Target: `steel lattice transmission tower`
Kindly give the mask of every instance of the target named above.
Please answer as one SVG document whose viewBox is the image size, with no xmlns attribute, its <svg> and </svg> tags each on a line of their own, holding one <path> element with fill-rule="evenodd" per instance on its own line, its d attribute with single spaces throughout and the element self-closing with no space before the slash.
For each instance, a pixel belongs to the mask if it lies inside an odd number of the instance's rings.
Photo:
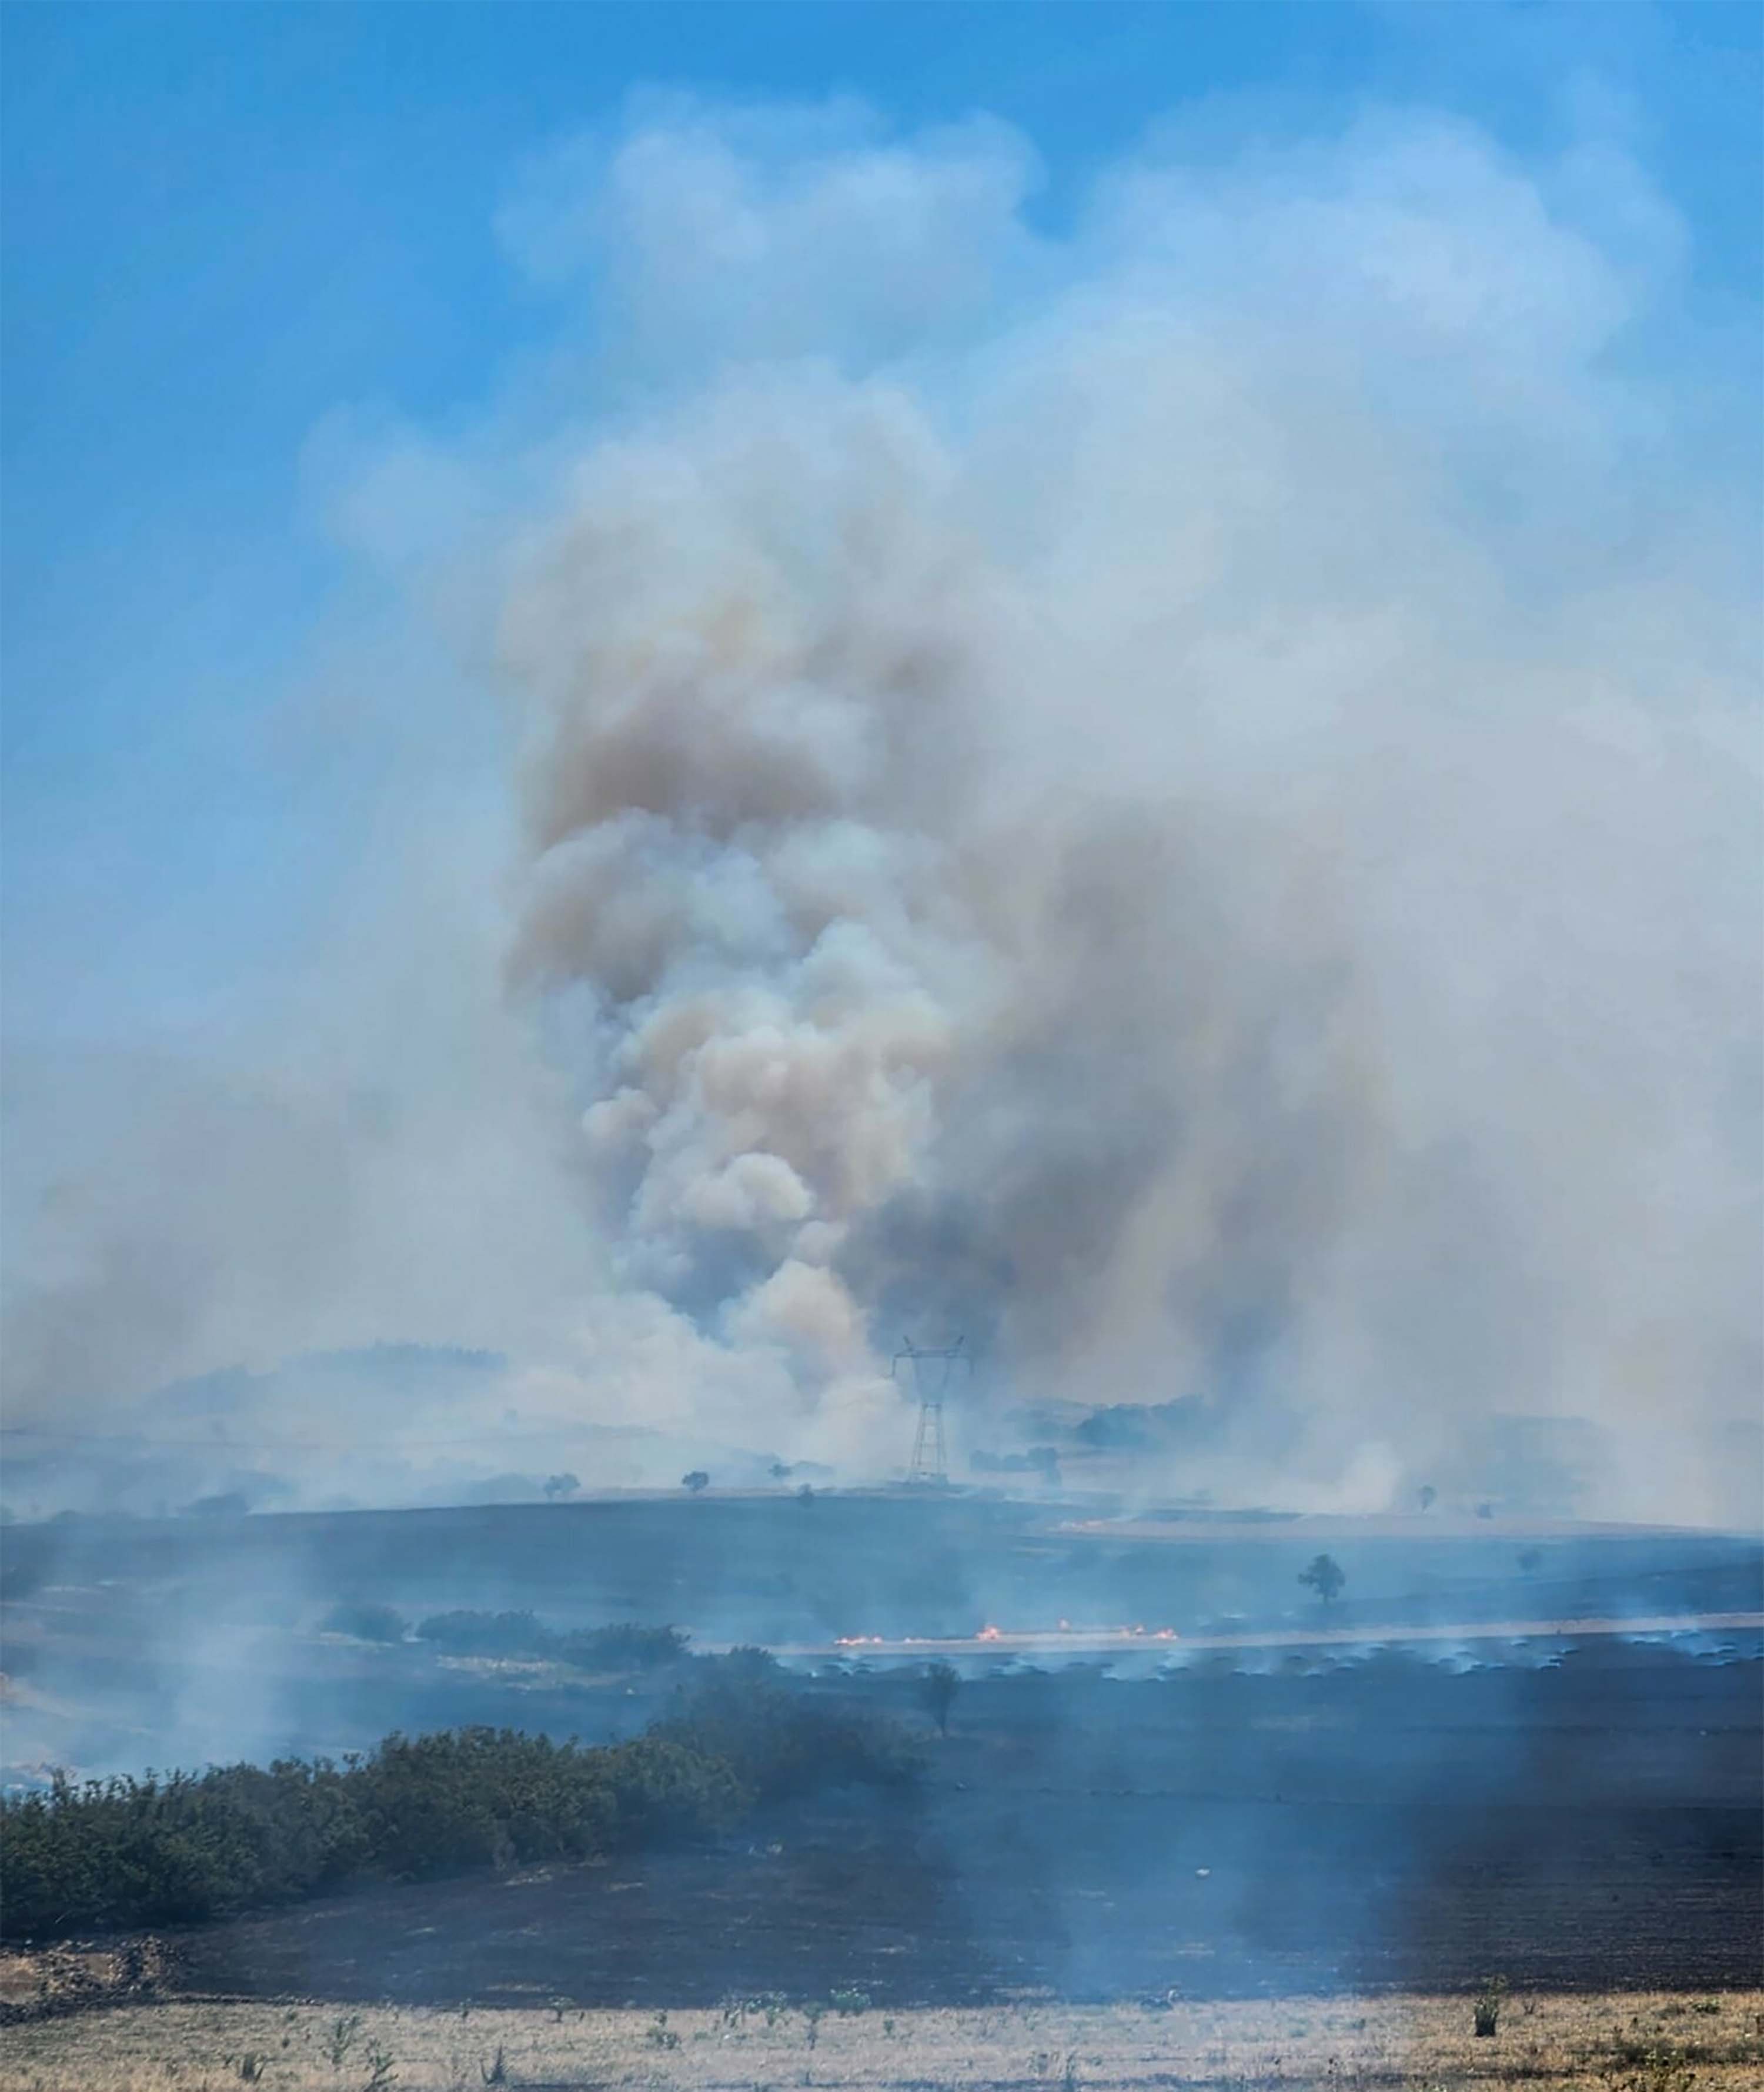
<svg viewBox="0 0 1764 2092">
<path fill-rule="evenodd" d="M 943 1420 L 944 1403 L 951 1378 L 958 1365 L 971 1367 L 971 1359 L 964 1349 L 965 1338 L 958 1337 L 951 1345 L 938 1347 L 920 1347 L 907 1338 L 891 1360 L 890 1377 L 897 1378 L 901 1361 L 910 1360 L 919 1402 L 918 1422 L 907 1479 L 909 1485 L 947 1486 L 946 1453 Z"/>
</svg>

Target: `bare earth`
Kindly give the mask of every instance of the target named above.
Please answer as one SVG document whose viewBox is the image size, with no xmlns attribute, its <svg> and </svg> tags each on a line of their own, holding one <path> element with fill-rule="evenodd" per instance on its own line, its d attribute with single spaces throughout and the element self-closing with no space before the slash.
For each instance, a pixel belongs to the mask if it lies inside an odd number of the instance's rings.
<svg viewBox="0 0 1764 2092">
<path fill-rule="evenodd" d="M 1658 1994 L 1521 1995 L 1507 2000 L 1494 2039 L 1474 2038 L 1469 1998 L 1420 1995 L 1098 2008 L 1028 2003 L 983 2010 L 828 2011 L 814 2023 L 799 2008 L 707 2011 L 435 2011 L 190 2002 L 138 2004 L 11 2028 L 0 2061 L 0 2092 L 227 2092 L 249 2082 L 288 2092 L 470 2092 L 499 2082 L 537 2092 L 616 2085 L 702 2092 L 803 2086 L 866 2088 L 1221 2086 L 1463 2088 L 1523 2081 L 1539 2092 L 1736 2092 L 1764 2083 L 1764 1991 L 1689 1999 Z"/>
</svg>

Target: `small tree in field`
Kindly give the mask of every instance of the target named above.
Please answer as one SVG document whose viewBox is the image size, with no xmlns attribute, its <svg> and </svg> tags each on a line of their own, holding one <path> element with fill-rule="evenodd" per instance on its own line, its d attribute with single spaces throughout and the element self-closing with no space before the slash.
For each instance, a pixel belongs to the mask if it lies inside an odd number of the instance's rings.
<svg viewBox="0 0 1764 2092">
<path fill-rule="evenodd" d="M 949 1714 L 961 1686 L 960 1675 L 949 1662 L 940 1660 L 928 1665 L 919 1684 L 920 1701 L 936 1723 L 940 1735 L 946 1735 Z"/>
<path fill-rule="evenodd" d="M 573 1473 L 567 1472 L 551 1475 L 544 1484 L 544 1493 L 548 1500 L 556 1502 L 567 1498 L 578 1493 L 581 1485 L 578 1478 Z"/>
<path fill-rule="evenodd" d="M 1437 1499 L 1437 1491 L 1432 1485 L 1423 1485 L 1418 1492 L 1418 1500 L 1421 1511 L 1425 1514 Z"/>
<path fill-rule="evenodd" d="M 1314 1590 L 1326 1607 L 1333 1603 L 1345 1585 L 1345 1573 L 1332 1557 L 1326 1554 L 1319 1554 L 1299 1575 L 1299 1584 Z"/>
<path fill-rule="evenodd" d="M 681 1476 L 682 1486 L 694 1495 L 701 1493 L 709 1485 L 710 1477 L 707 1472 L 695 1469 Z"/>
</svg>

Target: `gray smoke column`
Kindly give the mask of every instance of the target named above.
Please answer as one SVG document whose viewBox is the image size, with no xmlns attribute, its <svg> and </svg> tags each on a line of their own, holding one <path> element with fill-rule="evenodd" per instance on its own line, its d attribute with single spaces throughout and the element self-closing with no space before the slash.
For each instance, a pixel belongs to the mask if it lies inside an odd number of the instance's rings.
<svg viewBox="0 0 1764 2092">
<path fill-rule="evenodd" d="M 599 460 L 508 617 L 508 655 L 541 705 L 526 779 L 535 875 L 512 964 L 518 980 L 582 992 L 586 1149 L 631 1284 L 654 1289 L 733 1341 L 783 1343 L 811 1383 L 859 1366 L 900 1327 L 962 1325 L 1005 1347 L 1016 1374 L 1048 1386 L 1128 1340 L 1098 1396 L 1191 1383 L 1224 1343 L 1260 1342 L 1283 1317 L 1308 1247 L 1321 1254 L 1381 1142 L 1375 1059 L 1325 855 L 1306 836 L 1201 798 L 1106 799 L 1055 784 L 1012 750 L 1011 621 L 1037 622 L 1029 595 L 953 513 L 949 470 L 909 403 L 886 387 L 812 388 L 810 397 L 737 395 L 694 432 L 691 469 L 671 446 L 631 444 Z"/>
<path fill-rule="evenodd" d="M 1199 1403 L 1215 1450 L 1315 1499 L 1372 1506 L 1487 1413 L 1577 1414 L 1679 1448 L 1657 1502 L 1704 1506 L 1714 1428 L 1747 1411 L 1758 1375 L 1755 744 L 1736 512 L 1632 340 L 1677 292 L 1676 227 L 1632 168 L 1596 158 L 1527 172 L 1450 126 L 1395 121 L 1284 159 L 1198 167 L 1176 150 L 1120 173 L 1066 243 L 1035 240 L 1018 216 L 1027 156 L 991 130 L 912 145 L 785 131 L 685 111 L 543 167 L 510 221 L 530 257 L 566 274 L 573 240 L 622 302 L 608 361 L 664 373 L 606 434 L 570 442 L 547 515 L 522 525 L 499 646 L 524 706 L 525 897 L 509 966 L 581 1096 L 580 1158 L 626 1289 L 663 1298 L 726 1351 L 787 1361 L 807 1442 L 837 1443 L 841 1416 L 886 1416 L 878 1363 L 900 1334 L 967 1331 L 999 1396 Z"/>
</svg>

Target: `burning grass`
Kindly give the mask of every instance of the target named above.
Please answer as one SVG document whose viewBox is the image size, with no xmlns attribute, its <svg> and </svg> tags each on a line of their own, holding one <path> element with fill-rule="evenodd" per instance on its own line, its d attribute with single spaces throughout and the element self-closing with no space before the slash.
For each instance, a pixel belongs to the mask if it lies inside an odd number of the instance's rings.
<svg viewBox="0 0 1764 2092">
<path fill-rule="evenodd" d="M 629 2085 L 705 2092 L 784 2086 L 1094 2088 L 1155 2086 L 1459 2088 L 1522 2082 L 1542 2092 L 1735 2092 L 1757 2086 L 1764 2067 L 1764 1991 L 1693 1998 L 1662 1995 L 1514 1995 L 1493 2038 L 1475 2035 L 1472 1995 L 1294 1998 L 1248 2003 L 1073 2007 L 1039 2003 L 974 2011 L 879 2010 L 847 1990 L 824 2001 L 733 2000 L 720 2011 L 577 2011 L 561 2000 L 522 2011 L 340 2010 L 335 2007 L 186 2002 L 138 2004 L 12 2028 L 0 2064 L 0 2092 L 225 2092 L 251 2082 L 293 2092 L 475 2092 L 484 2085 L 562 2089 Z"/>
</svg>

